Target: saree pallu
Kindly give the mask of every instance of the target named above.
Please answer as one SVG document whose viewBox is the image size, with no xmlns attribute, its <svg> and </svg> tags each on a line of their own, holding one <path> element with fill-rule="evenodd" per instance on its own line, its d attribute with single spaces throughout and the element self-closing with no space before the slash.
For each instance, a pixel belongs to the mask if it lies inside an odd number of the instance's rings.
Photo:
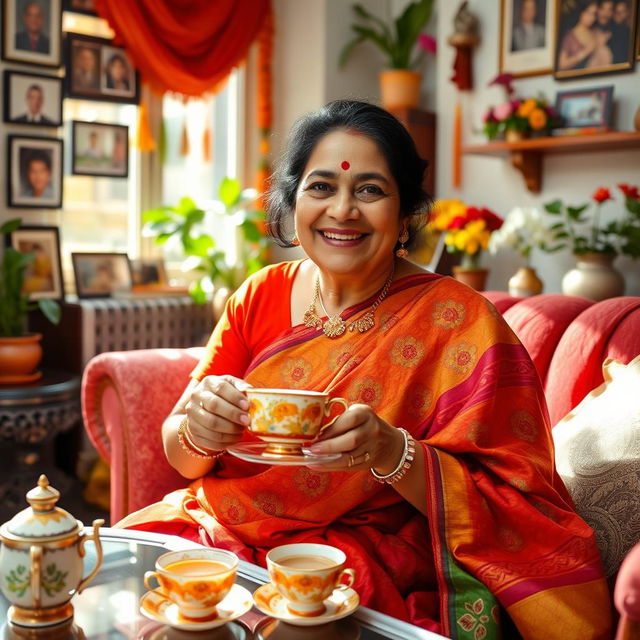
<svg viewBox="0 0 640 640">
<path fill-rule="evenodd" d="M 323 390 L 354 403 L 367 403 L 387 423 L 406 428 L 423 448 L 428 516 L 421 515 L 390 486 L 377 483 L 368 472 L 322 472 L 305 467 L 261 466 L 224 455 L 214 473 L 193 483 L 188 490 L 171 493 L 164 501 L 127 517 L 121 525 L 191 535 L 199 529 L 210 543 L 230 549 L 246 559 L 264 565 L 264 553 L 277 544 L 315 540 L 342 548 L 358 576 L 355 586 L 365 605 L 455 638 L 500 638 L 504 609 L 523 638 L 609 638 L 610 632 L 610 602 L 592 530 L 574 513 L 570 498 L 555 471 L 552 441 L 541 384 L 528 354 L 491 304 L 476 293 L 451 279 L 426 273 L 396 280 L 376 313 L 377 324 L 371 331 L 330 341 L 321 331 L 299 325 L 288 329 L 252 360 L 244 378 L 254 386 Z M 359 315 L 369 304 L 369 300 L 343 314 L 345 318 Z"/>
</svg>

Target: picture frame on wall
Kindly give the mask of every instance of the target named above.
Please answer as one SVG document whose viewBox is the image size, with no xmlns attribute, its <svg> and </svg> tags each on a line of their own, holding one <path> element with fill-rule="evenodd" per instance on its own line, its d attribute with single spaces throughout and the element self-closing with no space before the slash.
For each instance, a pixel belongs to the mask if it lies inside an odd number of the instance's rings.
<svg viewBox="0 0 640 640">
<path fill-rule="evenodd" d="M 61 19 L 62 15 L 61 0 L 3 0 L 2 23 L 2 56 L 4 60 L 42 66 L 59 67 L 61 62 Z"/>
<path fill-rule="evenodd" d="M 88 15 L 96 16 L 98 15 L 95 8 L 95 0 L 63 0 L 63 10 Z"/>
<path fill-rule="evenodd" d="M 126 253 L 109 252 L 101 253 L 72 252 L 71 255 L 77 294 L 79 298 L 87 298 L 110 297 L 118 293 L 132 291 L 132 274 L 130 260 Z"/>
<path fill-rule="evenodd" d="M 62 204 L 62 181 L 63 139 L 17 135 L 10 135 L 7 139 L 8 156 L 7 169 L 7 206 L 18 208 L 60 208 Z"/>
<path fill-rule="evenodd" d="M 85 175 L 111 177 L 127 177 L 129 152 L 128 143 L 128 127 L 123 125 L 95 122 L 72 121 L 72 173 L 78 175 Z"/>
<path fill-rule="evenodd" d="M 523 77 L 548 74 L 553 71 L 557 0 L 501 0 L 500 19 L 500 48 L 499 65 L 500 73 L 509 73 L 516 77 Z"/>
<path fill-rule="evenodd" d="M 10 70 L 4 70 L 4 93 L 3 116 L 4 122 L 32 126 L 57 127 L 62 125 L 62 79 L 54 76 Z"/>
<path fill-rule="evenodd" d="M 576 128 L 609 128 L 612 124 L 612 114 L 614 85 L 597 87 L 558 92 L 556 96 L 555 110 L 563 118 L 563 128 L 569 129 Z"/>
<path fill-rule="evenodd" d="M 633 70 L 637 54 L 635 46 L 638 5 L 637 0 L 589 2 L 576 2 L 576 0 L 559 0 L 557 11 L 557 35 L 554 77 L 558 79 L 569 79 L 584 76 L 599 75 Z"/>
<path fill-rule="evenodd" d="M 70 97 L 103 101 L 135 104 L 139 103 L 139 75 L 135 69 L 131 60 L 124 48 L 115 46 L 111 40 L 72 33 L 67 33 L 65 49 L 66 77 L 66 95 Z"/>
<path fill-rule="evenodd" d="M 29 294 L 31 300 L 46 299 L 52 299 L 62 301 L 64 297 L 64 284 L 61 265 L 60 240 L 58 226 L 36 226 L 24 225 L 9 233 L 7 240 L 8 244 L 22 254 L 33 253 L 33 259 L 26 268 L 22 293 Z"/>
</svg>

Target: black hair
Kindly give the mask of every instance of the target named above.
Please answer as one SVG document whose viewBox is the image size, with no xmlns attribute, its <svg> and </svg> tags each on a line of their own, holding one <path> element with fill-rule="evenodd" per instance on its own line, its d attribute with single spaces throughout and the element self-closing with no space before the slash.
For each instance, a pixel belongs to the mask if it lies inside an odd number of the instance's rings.
<svg viewBox="0 0 640 640">
<path fill-rule="evenodd" d="M 431 199 L 423 187 L 424 174 L 429 163 L 419 156 L 412 138 L 404 127 L 392 114 L 370 103 L 351 100 L 336 100 L 305 116 L 296 122 L 291 131 L 286 148 L 271 179 L 267 202 L 267 229 L 278 245 L 285 247 L 293 246 L 287 223 L 295 210 L 296 196 L 304 169 L 313 150 L 323 137 L 336 130 L 355 131 L 365 135 L 376 143 L 386 160 L 399 189 L 401 218 L 410 218 L 408 227 L 409 241 L 404 245 L 410 245 L 418 230 L 426 221 Z"/>
<path fill-rule="evenodd" d="M 47 168 L 49 172 L 51 172 L 52 166 L 50 155 L 46 151 L 36 149 L 27 155 L 24 166 L 27 171 L 32 163 L 36 161 L 43 162 Z"/>
<path fill-rule="evenodd" d="M 117 61 L 120 61 L 122 65 L 126 68 L 128 68 L 128 65 L 126 60 L 123 55 L 122 55 L 118 53 L 114 53 L 109 59 L 107 65 L 107 67 L 111 67 L 112 64 Z"/>
</svg>

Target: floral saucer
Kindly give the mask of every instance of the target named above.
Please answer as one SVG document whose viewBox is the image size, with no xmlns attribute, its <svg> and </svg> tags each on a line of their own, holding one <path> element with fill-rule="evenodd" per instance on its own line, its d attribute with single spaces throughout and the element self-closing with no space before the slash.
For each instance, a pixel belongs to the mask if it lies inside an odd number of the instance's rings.
<svg viewBox="0 0 640 640">
<path fill-rule="evenodd" d="M 186 619 L 181 615 L 177 605 L 157 591 L 153 590 L 149 591 L 143 595 L 140 601 L 140 610 L 143 615 L 153 620 L 177 629 L 193 631 L 212 629 L 225 624 L 239 617 L 251 609 L 253 602 L 250 592 L 239 584 L 234 584 L 229 593 L 217 606 L 218 618 L 201 622 Z"/>
<path fill-rule="evenodd" d="M 260 611 L 272 617 L 286 622 L 292 625 L 305 626 L 322 625 L 348 616 L 358 608 L 360 600 L 356 591 L 350 588 L 342 590 L 337 589 L 323 602 L 327 610 L 321 615 L 310 617 L 295 615 L 287 609 L 286 602 L 273 583 L 268 583 L 259 587 L 253 594 L 254 604 Z"/>
<path fill-rule="evenodd" d="M 341 453 L 313 454 L 307 450 L 302 450 L 300 454 L 285 454 L 271 453 L 267 451 L 267 442 L 241 442 L 226 448 L 229 453 L 245 461 L 261 463 L 262 464 L 288 466 L 298 466 L 331 461 L 340 458 Z"/>
</svg>

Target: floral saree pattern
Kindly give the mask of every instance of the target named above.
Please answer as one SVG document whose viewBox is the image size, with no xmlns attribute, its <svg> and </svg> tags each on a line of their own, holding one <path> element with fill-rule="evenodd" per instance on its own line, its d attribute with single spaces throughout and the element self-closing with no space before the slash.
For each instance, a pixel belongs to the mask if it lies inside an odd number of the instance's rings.
<svg viewBox="0 0 640 640">
<path fill-rule="evenodd" d="M 266 551 L 276 545 L 297 542 L 322 542 L 342 548 L 357 576 L 355 585 L 363 604 L 454 638 L 499 638 L 505 619 L 525 638 L 609 638 L 610 603 L 592 530 L 575 514 L 569 497 L 554 468 L 552 439 L 541 384 L 528 354 L 489 302 L 475 292 L 449 278 L 426 273 L 396 280 L 377 312 L 377 326 L 369 332 L 330 340 L 319 330 L 300 325 L 284 329 L 273 342 L 252 357 L 244 378 L 256 387 L 319 389 L 372 407 L 387 423 L 407 429 L 424 451 L 428 511 L 425 517 L 389 486 L 376 482 L 368 472 L 324 472 L 311 468 L 254 465 L 226 455 L 212 473 L 160 502 L 127 517 L 121 525 L 157 530 L 184 525 L 187 529 L 200 530 L 210 544 L 231 549 L 246 559 L 264 565 Z M 342 315 L 354 317 L 369 305 L 367 300 Z"/>
</svg>

